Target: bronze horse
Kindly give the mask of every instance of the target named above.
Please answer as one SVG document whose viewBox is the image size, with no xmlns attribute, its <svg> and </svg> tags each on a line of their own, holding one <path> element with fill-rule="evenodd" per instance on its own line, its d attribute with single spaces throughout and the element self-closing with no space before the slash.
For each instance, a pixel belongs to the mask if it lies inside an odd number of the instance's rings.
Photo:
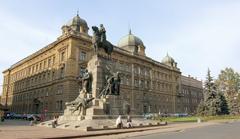
<svg viewBox="0 0 240 139">
<path fill-rule="evenodd" d="M 106 40 L 102 42 L 101 41 L 101 33 L 99 31 L 98 27 L 94 26 L 92 26 L 93 32 L 92 42 L 94 47 L 95 53 L 98 52 L 98 48 L 103 48 L 106 53 L 108 54 L 108 58 L 111 58 L 111 54 L 113 51 L 113 47 L 114 47 L 111 43 Z"/>
</svg>

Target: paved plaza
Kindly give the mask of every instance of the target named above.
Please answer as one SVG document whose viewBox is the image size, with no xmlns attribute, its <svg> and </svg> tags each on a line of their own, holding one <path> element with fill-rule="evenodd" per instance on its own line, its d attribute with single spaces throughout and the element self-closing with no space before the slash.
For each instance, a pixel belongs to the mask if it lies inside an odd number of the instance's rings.
<svg viewBox="0 0 240 139">
<path fill-rule="evenodd" d="M 27 121 L 15 120 L 6 120 L 5 122 L 0 124 L 0 130 L 1 136 L 5 139 L 18 139 L 49 138 L 101 138 L 122 138 L 131 137 L 135 138 L 139 136 L 146 136 L 152 135 L 152 136 L 157 135 L 162 136 L 166 136 L 165 133 L 173 133 L 186 130 L 189 129 L 210 126 L 222 125 L 222 122 L 221 124 L 216 122 L 208 122 L 199 124 L 195 123 L 170 124 L 166 126 L 154 127 L 139 128 L 127 129 L 108 130 L 98 131 L 91 131 L 87 132 L 78 130 L 74 130 L 60 129 L 50 128 L 35 126 L 29 126 L 29 122 Z M 151 136 L 149 137 L 152 138 Z"/>
<path fill-rule="evenodd" d="M 225 123 L 198 128 L 189 129 L 176 131 L 176 132 L 160 133 L 150 134 L 152 135 L 139 136 L 128 138 L 131 139 L 177 139 L 175 138 L 180 139 L 239 139 L 240 123 L 240 122 L 235 122 L 231 123 Z"/>
<path fill-rule="evenodd" d="M 163 129 L 151 130 L 143 132 L 138 132 L 123 134 L 114 135 L 110 136 L 103 136 L 90 138 L 93 139 L 122 139 L 177 139 L 227 139 L 239 139 L 240 123 L 240 122 L 221 122 L 216 122 L 196 124 L 192 123 L 175 125 L 168 128 Z"/>
</svg>

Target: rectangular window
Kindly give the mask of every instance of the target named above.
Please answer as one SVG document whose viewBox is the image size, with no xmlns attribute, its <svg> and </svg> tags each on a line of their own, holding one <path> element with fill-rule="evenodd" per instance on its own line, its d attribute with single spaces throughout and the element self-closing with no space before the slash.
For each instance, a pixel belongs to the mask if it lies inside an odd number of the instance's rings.
<svg viewBox="0 0 240 139">
<path fill-rule="evenodd" d="M 53 70 L 52 72 L 52 80 L 54 80 L 55 76 L 55 72 Z"/>
<path fill-rule="evenodd" d="M 53 58 L 53 66 L 55 63 L 55 55 Z"/>
<path fill-rule="evenodd" d="M 40 63 L 39 66 L 39 70 L 43 69 L 42 68 L 42 63 Z"/>
<path fill-rule="evenodd" d="M 139 67 L 135 66 L 134 71 L 135 74 L 138 74 L 138 68 Z"/>
<path fill-rule="evenodd" d="M 143 68 L 140 69 L 140 74 L 143 75 L 145 74 L 145 69 Z"/>
<path fill-rule="evenodd" d="M 57 102 L 56 100 L 56 108 L 57 110 L 61 110 L 62 112 L 63 108 L 63 101 L 62 100 L 58 100 Z"/>
<path fill-rule="evenodd" d="M 59 110 L 61 110 L 62 112 L 63 108 L 63 101 L 61 99 L 59 102 Z"/>
<path fill-rule="evenodd" d="M 38 70 L 38 65 L 36 65 L 36 73 Z"/>
<path fill-rule="evenodd" d="M 32 68 L 32 73 L 34 73 L 35 69 L 34 65 Z"/>
<path fill-rule="evenodd" d="M 65 59 L 65 52 L 63 52 L 65 51 L 61 52 L 61 61 L 64 61 Z"/>
<path fill-rule="evenodd" d="M 44 72 L 42 78 L 44 81 L 46 76 Z"/>
<path fill-rule="evenodd" d="M 44 62 L 44 68 L 46 68 L 46 59 Z"/>
<path fill-rule="evenodd" d="M 138 67 L 138 74 L 141 74 L 141 67 Z"/>
<path fill-rule="evenodd" d="M 48 91 L 50 90 L 46 89 L 46 93 L 45 96 L 48 97 L 49 96 L 49 92 Z"/>
<path fill-rule="evenodd" d="M 135 79 L 134 82 L 135 87 L 138 87 L 139 83 L 137 79 Z"/>
<path fill-rule="evenodd" d="M 130 71 L 130 67 L 129 64 L 126 64 L 126 71 Z"/>
<path fill-rule="evenodd" d="M 48 103 L 46 101 L 45 106 L 45 110 L 43 111 L 48 110 Z"/>
<path fill-rule="evenodd" d="M 48 67 L 52 66 L 51 65 L 51 58 L 49 58 L 48 61 Z"/>
<path fill-rule="evenodd" d="M 64 69 L 66 68 L 62 67 L 60 70 L 60 78 L 63 78 L 64 76 Z"/>
<path fill-rule="evenodd" d="M 57 88 L 57 90 L 56 94 L 63 94 L 63 88 L 64 90 L 63 85 L 58 85 Z"/>
<path fill-rule="evenodd" d="M 47 72 L 47 79 L 50 80 L 50 72 L 51 71 Z"/>
<path fill-rule="evenodd" d="M 85 61 L 86 59 L 86 53 L 82 51 L 81 50 L 79 57 L 80 62 L 81 61 Z"/>
<path fill-rule="evenodd" d="M 130 85 L 129 79 L 130 78 L 126 77 L 126 85 Z"/>
<path fill-rule="evenodd" d="M 142 80 L 139 81 L 139 86 L 143 88 L 144 88 L 144 81 Z"/>
</svg>

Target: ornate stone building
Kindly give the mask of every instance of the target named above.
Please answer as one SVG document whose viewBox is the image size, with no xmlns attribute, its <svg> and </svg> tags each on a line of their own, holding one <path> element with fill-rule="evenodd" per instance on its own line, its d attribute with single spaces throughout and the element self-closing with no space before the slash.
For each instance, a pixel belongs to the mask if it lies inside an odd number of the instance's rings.
<svg viewBox="0 0 240 139">
<path fill-rule="evenodd" d="M 77 77 L 82 74 L 93 54 L 92 38 L 88 33 L 89 28 L 86 21 L 82 19 L 77 15 L 66 24 L 62 26 L 62 34 L 57 40 L 36 52 L 13 65 L 3 72 L 4 78 L 2 99 L 1 103 L 7 106 L 12 111 L 18 113 L 62 113 L 65 106 L 65 102 L 71 101 L 78 95 L 79 85 L 76 78 Z M 160 62 L 159 62 L 145 55 L 145 51 L 146 47 L 142 41 L 142 40 L 135 36 L 130 31 L 127 35 L 121 38 L 117 46 L 115 46 L 111 59 L 117 64 L 118 70 L 122 73 L 121 82 L 121 90 L 120 97 L 125 100 L 126 104 L 121 104 L 126 106 L 130 113 L 135 114 L 164 112 L 172 113 L 177 112 L 185 112 L 185 103 L 182 102 L 186 96 L 181 94 L 182 87 L 190 87 L 187 89 L 197 89 L 201 90 L 202 86 L 194 86 L 183 84 L 180 70 L 177 66 L 177 63 L 168 55 Z M 200 91 L 196 93 L 203 94 Z M 189 99 L 193 99 L 193 97 L 188 97 Z"/>
<path fill-rule="evenodd" d="M 196 113 L 197 107 L 199 103 L 203 100 L 203 95 L 202 82 L 196 79 L 195 79 L 189 75 L 188 77 L 184 76 L 181 76 L 181 91 L 178 97 L 177 98 L 177 112 L 195 113 Z"/>
</svg>

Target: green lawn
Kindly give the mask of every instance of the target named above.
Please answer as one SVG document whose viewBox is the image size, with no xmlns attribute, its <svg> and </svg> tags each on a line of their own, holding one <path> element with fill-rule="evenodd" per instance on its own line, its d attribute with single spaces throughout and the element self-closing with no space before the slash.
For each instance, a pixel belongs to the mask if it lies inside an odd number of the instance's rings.
<svg viewBox="0 0 240 139">
<path fill-rule="evenodd" d="M 197 121 L 197 117 L 167 117 L 165 118 L 161 118 L 162 121 L 173 122 L 196 122 Z"/>
<path fill-rule="evenodd" d="M 203 121 L 219 120 L 225 120 L 236 119 L 240 119 L 240 118 L 239 114 L 238 116 L 227 115 L 223 115 L 221 116 L 211 116 L 199 117 L 195 116 L 187 117 L 169 117 L 159 118 L 163 121 L 172 122 L 197 122 L 198 117 L 199 118 Z"/>
</svg>

